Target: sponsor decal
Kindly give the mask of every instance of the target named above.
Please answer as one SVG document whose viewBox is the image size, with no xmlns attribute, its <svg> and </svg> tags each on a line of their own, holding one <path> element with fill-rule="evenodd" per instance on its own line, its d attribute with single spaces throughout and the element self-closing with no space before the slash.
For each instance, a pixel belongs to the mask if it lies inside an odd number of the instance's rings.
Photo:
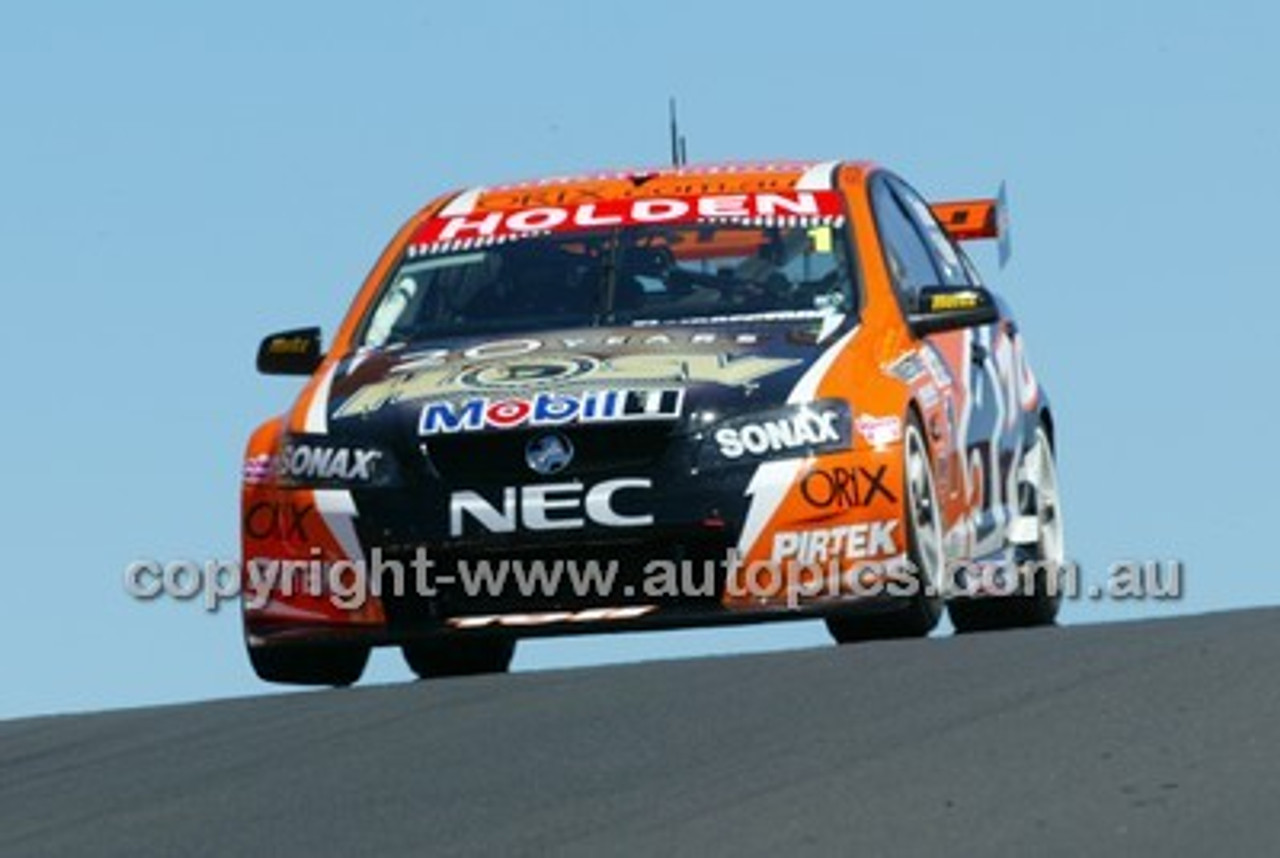
<svg viewBox="0 0 1280 858">
<path fill-rule="evenodd" d="M 279 476 L 297 481 L 318 482 L 369 483 L 374 480 L 376 468 L 383 455 L 381 451 L 360 448 L 327 446 L 300 443 L 285 446 L 277 460 L 277 472 Z"/>
<path fill-rule="evenodd" d="M 310 541 L 308 523 L 316 509 L 312 504 L 303 504 L 290 501 L 273 501 L 260 501 L 250 506 L 244 515 L 243 524 L 245 534 L 256 540 L 277 539 L 304 543 Z"/>
<path fill-rule="evenodd" d="M 907 384 L 913 384 L 921 378 L 926 372 L 925 365 L 919 353 L 915 351 L 911 351 L 904 354 L 896 360 L 889 364 L 886 370 L 889 375 L 897 378 Z"/>
<path fill-rule="evenodd" d="M 884 372 L 910 386 L 923 381 L 917 389 L 917 395 L 924 408 L 931 409 L 938 405 L 940 398 L 939 386 L 945 386 L 951 382 L 941 366 L 931 372 L 928 361 L 923 355 L 928 353 L 934 364 L 940 364 L 937 358 L 928 348 L 907 352 L 885 367 Z"/>
<path fill-rule="evenodd" d="M 853 467 L 811 468 L 801 479 L 799 485 L 802 496 L 809 505 L 819 509 L 846 509 L 868 506 L 880 498 L 889 503 L 897 503 L 897 498 L 884 484 L 888 469 L 888 465 L 881 465 L 873 470 L 859 466 Z"/>
<path fill-rule="evenodd" d="M 459 401 L 432 401 L 423 406 L 418 430 L 422 436 L 523 427 L 557 426 L 572 423 L 597 423 L 677 419 L 682 414 L 684 393 L 682 389 L 658 389 L 599 390 L 576 393 L 540 393 L 536 395 L 495 399 L 476 397 Z"/>
<path fill-rule="evenodd" d="M 505 534 L 526 531 L 580 530 L 589 523 L 610 528 L 630 528 L 650 526 L 655 519 L 651 514 L 620 511 L 618 501 L 621 494 L 648 493 L 652 488 L 652 481 L 644 478 L 620 478 L 599 483 L 589 488 L 580 482 L 572 482 L 503 488 L 500 499 L 494 502 L 477 492 L 469 490 L 454 492 L 450 499 L 450 537 L 465 536 L 470 522 L 483 532 Z"/>
<path fill-rule="evenodd" d="M 703 465 L 714 465 L 716 460 L 737 463 L 799 457 L 848 448 L 850 440 L 850 412 L 843 400 L 818 400 L 808 405 L 784 408 L 726 421 L 712 433 L 714 456 Z"/>
<path fill-rule="evenodd" d="M 651 182 L 660 182 L 663 188 L 671 186 L 688 190 L 676 192 L 699 194 L 777 190 L 830 188 L 834 162 L 823 162 L 774 160 L 766 162 L 736 162 L 687 165 L 675 170 L 656 173 L 640 168 L 600 171 L 571 175 L 540 178 L 532 182 L 525 181 L 470 191 L 463 195 L 472 197 L 470 212 L 483 193 L 484 200 L 493 202 L 493 208 L 515 207 L 595 200 L 600 198 L 600 190 L 592 187 L 581 187 L 583 183 L 606 182 L 624 182 L 633 186 L 623 195 L 640 196 L 654 187 Z M 799 179 L 783 174 L 802 173 Z M 811 175 L 815 170 L 823 174 L 816 179 Z"/>
<path fill-rule="evenodd" d="M 413 257 L 443 250 L 460 250 L 497 244 L 527 236 L 639 225 L 717 222 L 806 227 L 843 224 L 843 208 L 839 194 L 831 191 L 803 191 L 797 192 L 658 197 L 604 200 L 567 205 L 547 205 L 512 210 L 482 211 L 434 218 L 423 225 L 410 242 L 407 255 Z"/>
<path fill-rule="evenodd" d="M 876 447 L 881 447 L 900 442 L 902 437 L 902 424 L 901 419 L 895 416 L 877 416 L 862 414 L 856 418 L 855 423 L 858 433 L 869 443 Z"/>
<path fill-rule="evenodd" d="M 548 386 L 589 375 L 599 364 L 595 359 L 583 356 L 551 357 L 539 360 L 533 359 L 484 365 L 467 370 L 459 375 L 457 383 L 464 387 L 485 390 Z"/>
<path fill-rule="evenodd" d="M 715 432 L 715 438 L 721 455 L 728 459 L 735 460 L 747 455 L 762 458 L 781 452 L 792 452 L 840 441 L 840 435 L 836 425 L 840 415 L 834 409 L 821 412 L 805 411 L 792 416 L 720 429 Z"/>
<path fill-rule="evenodd" d="M 936 351 L 930 347 L 925 347 L 919 350 L 920 357 L 933 381 L 941 389 L 951 388 L 953 382 L 951 372 Z"/>
<path fill-rule="evenodd" d="M 658 353 L 622 354 L 599 362 L 590 357 L 557 355 L 553 357 L 501 359 L 482 365 L 469 365 L 460 369 L 444 365 L 427 365 L 410 372 L 397 372 L 361 388 L 344 401 L 335 411 L 336 419 L 364 415 L 396 402 L 453 398 L 481 390 L 547 386 L 538 376 L 554 375 L 557 387 L 582 390 L 610 389 L 677 384 L 717 384 L 725 386 L 748 387 L 768 376 L 799 364 L 799 359 L 768 358 L 754 355 L 737 356 L 712 353 Z"/>
<path fill-rule="evenodd" d="M 833 313 L 830 308 L 816 307 L 812 309 L 780 310 L 710 316 L 693 316 L 674 319 L 637 319 L 631 323 L 636 328 L 690 325 L 739 324 L 745 322 L 812 322 L 816 320 L 844 319 L 837 313 Z M 759 339 L 739 342 L 755 342 Z"/>
<path fill-rule="evenodd" d="M 273 472 L 272 457 L 268 454 L 261 454 L 250 458 L 245 461 L 243 471 L 243 481 L 247 484 L 254 485 L 261 484 L 269 480 Z"/>
<path fill-rule="evenodd" d="M 296 336 L 275 338 L 270 341 L 268 348 L 269 353 L 276 355 L 300 355 L 307 354 L 312 348 L 314 341 L 306 337 Z"/>
<path fill-rule="evenodd" d="M 965 310 L 977 308 L 981 303 L 979 293 L 971 291 L 959 291 L 961 292 L 930 294 L 930 312 L 939 312 Z"/>
<path fill-rule="evenodd" d="M 482 193 L 486 199 L 505 203 L 509 206 L 599 199 L 599 189 L 580 185 L 591 182 L 628 182 L 638 192 L 649 187 L 651 181 L 673 182 L 692 193 L 710 193 L 713 188 L 718 193 L 800 188 L 804 189 L 830 187 L 835 162 L 824 162 L 775 160 L 764 162 L 736 162 L 687 165 L 676 170 L 659 173 L 647 172 L 642 168 L 600 171 L 564 176 L 544 177 L 531 182 L 526 181 L 466 192 L 477 201 Z M 809 176 L 815 170 L 823 173 L 819 180 Z M 781 174 L 802 173 L 799 179 Z"/>
<path fill-rule="evenodd" d="M 636 606 L 609 608 L 595 608 L 574 612 L 565 611 L 474 616 L 450 618 L 449 624 L 459 629 L 473 629 L 497 626 L 502 627 L 525 627 L 569 623 L 587 623 L 620 621 L 640 618 L 657 610 L 655 605 Z"/>
<path fill-rule="evenodd" d="M 896 519 L 845 525 L 830 528 L 800 531 L 779 531 L 773 538 L 772 561 L 790 561 L 805 565 L 841 560 L 861 560 L 899 554 L 895 533 L 899 523 Z"/>
<path fill-rule="evenodd" d="M 450 359 L 471 361 L 518 357 L 544 351 L 556 353 L 571 353 L 586 348 L 606 350 L 640 346 L 661 347 L 679 345 L 707 345 L 726 344 L 755 345 L 768 338 L 766 334 L 740 331 L 729 332 L 665 330 L 657 333 L 625 334 L 609 333 L 602 336 L 578 336 L 547 339 L 525 338 L 484 343 L 461 350 L 437 349 L 420 349 L 406 352 L 391 372 L 409 372 L 443 365 Z M 692 324 L 688 318 L 660 321 L 636 320 L 632 327 L 683 326 Z M 735 316 L 723 321 L 741 324 L 743 316 Z"/>
</svg>

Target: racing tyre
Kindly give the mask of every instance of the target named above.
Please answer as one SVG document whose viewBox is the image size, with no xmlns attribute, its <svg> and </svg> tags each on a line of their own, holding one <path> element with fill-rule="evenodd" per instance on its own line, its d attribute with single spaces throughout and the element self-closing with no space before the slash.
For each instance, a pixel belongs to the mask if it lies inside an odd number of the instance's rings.
<svg viewBox="0 0 1280 858">
<path fill-rule="evenodd" d="M 248 646 L 248 653 L 251 664 L 258 677 L 266 681 L 278 683 L 342 687 L 349 686 L 359 680 L 369 659 L 370 649 L 366 646 L 332 645 L 289 645 L 285 646 Z"/>
<path fill-rule="evenodd" d="M 1050 586 L 1049 575 L 1058 575 L 1065 561 L 1065 546 L 1054 452 L 1048 432 L 1042 424 L 1037 430 L 1036 438 L 1025 464 L 1025 481 L 1031 506 L 1027 512 L 1035 515 L 1037 522 L 1037 541 L 1034 545 L 1016 547 L 1015 559 L 1020 565 L 1033 564 L 1033 578 L 1025 594 L 1004 597 L 958 598 L 948 603 L 948 612 L 955 630 L 959 633 L 1051 625 L 1055 622 L 1061 602 L 1060 586 Z"/>
<path fill-rule="evenodd" d="M 903 442 L 905 498 L 904 517 L 907 526 L 908 556 L 914 568 L 914 594 L 901 599 L 901 606 L 881 613 L 828 617 L 826 623 L 830 634 L 840 644 L 886 639 L 926 637 L 938 623 L 943 609 L 940 593 L 945 564 L 941 511 L 938 501 L 930 453 L 918 417 L 913 413 L 907 421 Z"/>
<path fill-rule="evenodd" d="M 514 638 L 491 638 L 486 639 L 429 641 L 403 645 L 402 652 L 408 666 L 421 679 L 429 679 L 499 673 L 504 673 L 508 670 L 514 654 L 516 643 Z"/>
</svg>

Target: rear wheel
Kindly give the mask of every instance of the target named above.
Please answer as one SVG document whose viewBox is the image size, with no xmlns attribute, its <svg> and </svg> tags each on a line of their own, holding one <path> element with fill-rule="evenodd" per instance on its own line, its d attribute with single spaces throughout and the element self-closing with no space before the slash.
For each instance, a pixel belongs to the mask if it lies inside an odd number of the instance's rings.
<svg viewBox="0 0 1280 858">
<path fill-rule="evenodd" d="M 1055 459 L 1051 441 L 1045 426 L 1037 427 L 1036 439 L 1025 461 L 1025 481 L 1029 494 L 1030 509 L 1024 512 L 1036 516 L 1037 540 L 1033 545 L 1016 547 L 1014 559 L 1021 568 L 1031 570 L 1030 585 L 1025 593 L 1013 596 L 957 599 L 948 604 L 948 613 L 958 633 L 1050 625 L 1055 622 L 1060 607 L 1061 597 L 1056 578 L 1065 563 L 1065 547 Z"/>
<path fill-rule="evenodd" d="M 362 675 L 370 654 L 370 647 L 332 644 L 319 645 L 248 646 L 248 653 L 251 664 L 256 674 L 265 681 L 290 684 L 344 687 L 354 684 Z"/>
<path fill-rule="evenodd" d="M 913 569 L 915 593 L 901 600 L 901 606 L 882 613 L 829 617 L 825 622 L 832 637 L 841 644 L 883 639 L 922 637 L 928 635 L 939 621 L 942 611 L 941 586 L 945 563 L 941 511 L 938 500 L 929 450 L 917 416 L 913 413 L 907 422 L 903 443 L 904 482 L 906 487 L 904 518 L 907 528 L 908 557 Z"/>
<path fill-rule="evenodd" d="M 509 638 L 482 639 L 457 640 L 451 639 L 426 641 L 407 644 L 402 647 L 402 653 L 410 669 L 421 679 L 454 677 L 507 672 L 515 652 L 516 640 Z"/>
</svg>

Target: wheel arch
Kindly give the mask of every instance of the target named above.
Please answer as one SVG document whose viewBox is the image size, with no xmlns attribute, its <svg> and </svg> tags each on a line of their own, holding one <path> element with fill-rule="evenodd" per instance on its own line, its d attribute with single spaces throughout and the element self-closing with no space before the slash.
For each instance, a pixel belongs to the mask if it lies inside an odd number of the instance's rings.
<svg viewBox="0 0 1280 858">
<path fill-rule="evenodd" d="M 1057 447 L 1055 425 L 1052 411 L 1047 403 L 1039 409 L 1039 417 L 1040 423 L 1044 426 L 1051 448 L 1056 451 Z"/>
<path fill-rule="evenodd" d="M 913 417 L 921 429 L 921 434 L 931 461 L 933 456 L 933 450 L 923 410 L 914 394 L 908 397 L 903 419 L 905 432 L 905 426 Z"/>
</svg>

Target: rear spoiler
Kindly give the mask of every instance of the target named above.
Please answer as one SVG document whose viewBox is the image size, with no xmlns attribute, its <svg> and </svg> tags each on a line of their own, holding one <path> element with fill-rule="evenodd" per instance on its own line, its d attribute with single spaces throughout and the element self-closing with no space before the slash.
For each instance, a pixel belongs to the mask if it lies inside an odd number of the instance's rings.
<svg viewBox="0 0 1280 858">
<path fill-rule="evenodd" d="M 997 238 L 999 234 L 999 225 L 996 213 L 998 204 L 996 199 L 973 200 L 936 203 L 929 207 L 951 237 L 957 241 L 966 241 Z"/>
<path fill-rule="evenodd" d="M 1006 186 L 1002 182 L 997 198 L 942 202 L 933 204 L 929 208 L 952 239 L 959 242 L 994 239 L 999 241 L 1000 266 L 1004 267 L 1011 256 L 1011 247 Z"/>
</svg>

